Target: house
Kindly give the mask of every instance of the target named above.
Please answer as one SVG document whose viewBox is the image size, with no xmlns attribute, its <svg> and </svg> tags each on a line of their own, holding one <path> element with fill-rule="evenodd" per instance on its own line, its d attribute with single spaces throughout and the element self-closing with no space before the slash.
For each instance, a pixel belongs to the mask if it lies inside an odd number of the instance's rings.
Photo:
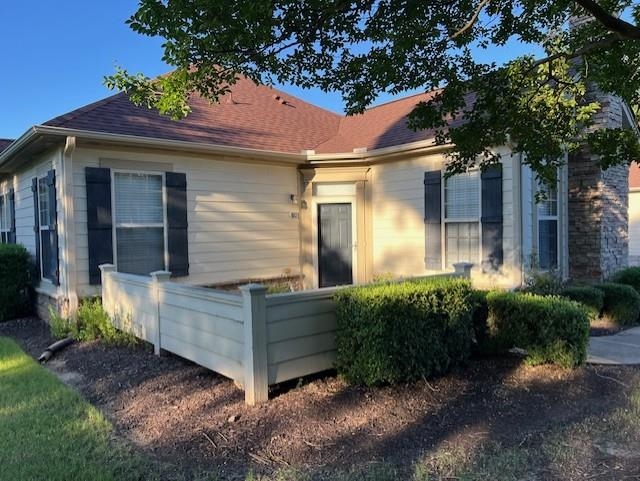
<svg viewBox="0 0 640 481">
<path fill-rule="evenodd" d="M 627 263 L 627 169 L 621 166 L 602 173 L 588 153 L 572 156 L 560 174 L 558 185 L 542 203 L 536 204 L 533 195 L 539 188 L 531 172 L 507 146 L 495 147 L 503 154 L 501 166 L 482 172 L 475 170 L 449 178 L 442 177 L 449 146 L 434 146 L 432 131 L 413 132 L 406 127 L 406 115 L 430 94 L 414 95 L 371 108 L 361 115 L 346 118 L 277 90 L 243 79 L 215 106 L 195 96 L 191 101 L 192 113 L 178 123 L 147 109 L 133 106 L 124 94 L 117 94 L 32 127 L 0 151 L 0 212 L 2 241 L 23 243 L 36 257 L 41 280 L 37 289 L 41 316 L 49 305 L 72 312 L 80 298 L 100 294 L 100 264 L 113 263 L 119 271 L 146 275 L 153 271 L 169 270 L 176 282 L 199 285 L 299 275 L 305 288 L 367 282 L 379 275 L 414 276 L 450 271 L 456 262 L 472 262 L 472 279 L 480 285 L 512 287 L 522 283 L 525 272 L 533 263 L 543 269 L 556 269 L 565 277 L 602 278 Z M 603 111 L 607 121 L 620 121 L 628 112 L 618 103 L 610 102 Z"/>
</svg>

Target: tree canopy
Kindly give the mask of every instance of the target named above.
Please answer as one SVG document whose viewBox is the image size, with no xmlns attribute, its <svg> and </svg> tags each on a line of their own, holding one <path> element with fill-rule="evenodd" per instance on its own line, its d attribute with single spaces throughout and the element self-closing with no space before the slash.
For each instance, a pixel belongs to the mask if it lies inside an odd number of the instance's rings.
<svg viewBox="0 0 640 481">
<path fill-rule="evenodd" d="M 165 38 L 163 60 L 175 70 L 157 79 L 119 69 L 104 81 L 109 87 L 127 92 L 134 103 L 156 109 L 177 119 L 189 114 L 188 97 L 195 92 L 214 102 L 230 90 L 239 74 L 261 83 L 284 83 L 342 93 L 347 114 L 358 114 L 374 102 L 381 93 L 397 94 L 418 88 L 435 92 L 431 100 L 419 104 L 410 115 L 409 126 L 415 129 L 435 129 L 437 144 L 453 144 L 448 171 L 457 173 L 477 164 L 482 166 L 499 160 L 491 147 L 508 143 L 543 180 L 552 181 L 566 154 L 586 144 L 600 157 L 603 167 L 640 160 L 640 146 L 633 128 L 589 129 L 600 105 L 593 91 L 617 96 L 635 111 L 640 107 L 640 2 L 625 0 L 413 0 L 142 0 L 127 24 L 137 33 Z M 479 60 L 477 52 L 503 46 L 513 39 L 536 47 L 540 55 L 524 55 L 503 65 Z M 463 117 L 466 121 L 449 129 L 449 119 Z"/>
</svg>

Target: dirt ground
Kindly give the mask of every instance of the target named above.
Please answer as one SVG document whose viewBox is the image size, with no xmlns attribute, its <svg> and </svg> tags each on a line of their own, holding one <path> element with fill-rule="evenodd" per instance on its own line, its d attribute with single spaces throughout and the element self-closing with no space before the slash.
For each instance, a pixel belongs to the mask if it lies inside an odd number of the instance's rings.
<svg viewBox="0 0 640 481">
<path fill-rule="evenodd" d="M 268 403 L 255 407 L 244 406 L 242 392 L 228 379 L 177 357 L 155 357 L 149 347 L 107 347 L 98 342 L 73 345 L 55 357 L 48 366 L 104 412 L 114 424 L 117 431 L 152 459 L 170 464 L 176 472 L 189 473 L 200 469 L 217 471 L 221 479 L 245 479 L 248 470 L 268 474 L 282 467 L 293 466 L 306 470 L 318 478 L 329 477 L 331 472 L 382 460 L 396 467 L 401 473 L 430 451 L 449 445 L 471 449 L 482 443 L 495 442 L 516 446 L 553 427 L 580 421 L 594 415 L 602 416 L 622 406 L 630 389 L 640 385 L 640 367 L 587 367 L 569 371 L 550 366 L 526 367 L 516 358 L 471 359 L 467 365 L 442 378 L 400 386 L 370 389 L 350 387 L 331 374 L 275 388 Z M 36 359 L 52 340 L 44 323 L 36 318 L 0 324 L 0 335 L 13 337 Z"/>
</svg>

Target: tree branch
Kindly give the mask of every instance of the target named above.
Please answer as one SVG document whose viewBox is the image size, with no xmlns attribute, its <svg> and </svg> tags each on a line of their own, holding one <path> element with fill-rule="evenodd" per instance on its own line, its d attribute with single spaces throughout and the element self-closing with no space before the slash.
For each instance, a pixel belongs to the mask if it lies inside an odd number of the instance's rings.
<svg viewBox="0 0 640 481">
<path fill-rule="evenodd" d="M 624 39 L 640 39 L 640 28 L 611 14 L 605 10 L 594 0 L 575 0 L 575 2 L 594 17 L 599 22 L 609 30 L 617 34 Z"/>
<path fill-rule="evenodd" d="M 568 60 L 579 57 L 599 48 L 608 47 L 622 40 L 619 34 L 613 33 L 597 41 L 589 43 L 578 49 L 572 52 L 561 52 L 536 61 L 532 65 L 530 70 L 531 70 L 543 64 L 562 58 Z"/>
<path fill-rule="evenodd" d="M 476 22 L 481 12 L 484 8 L 491 0 L 481 0 L 473 13 L 471 18 L 457 31 L 450 36 L 450 40 L 454 39 L 461 35 L 471 28 Z"/>
</svg>

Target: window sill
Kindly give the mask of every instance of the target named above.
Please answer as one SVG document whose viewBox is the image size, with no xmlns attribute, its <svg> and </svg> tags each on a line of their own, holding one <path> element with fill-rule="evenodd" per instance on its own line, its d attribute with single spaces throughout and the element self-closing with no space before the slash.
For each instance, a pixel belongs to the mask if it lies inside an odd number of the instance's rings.
<svg viewBox="0 0 640 481">
<path fill-rule="evenodd" d="M 60 295 L 58 286 L 53 285 L 50 281 L 43 279 L 40 283 L 35 289 L 37 293 L 46 295 L 52 298 L 57 299 Z"/>
</svg>

